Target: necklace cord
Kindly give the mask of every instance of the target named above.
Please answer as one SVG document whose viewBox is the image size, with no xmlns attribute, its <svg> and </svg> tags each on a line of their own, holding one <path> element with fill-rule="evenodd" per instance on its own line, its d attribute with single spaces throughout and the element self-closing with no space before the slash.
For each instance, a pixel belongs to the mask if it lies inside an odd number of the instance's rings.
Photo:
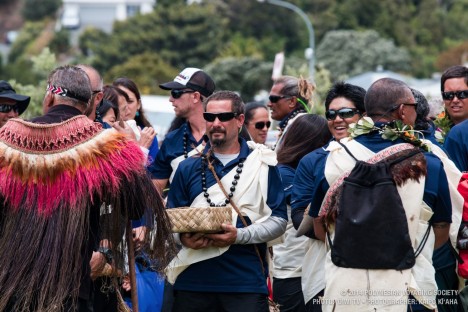
<svg viewBox="0 0 468 312">
<path fill-rule="evenodd" d="M 234 203 L 231 197 L 229 197 L 224 187 L 216 173 L 213 166 L 211 160 L 210 162 L 211 151 L 212 150 L 210 150 L 207 156 L 207 166 L 208 168 L 212 173 L 224 195 L 228 198 L 230 203 L 234 209 L 236 211 L 244 226 L 244 227 L 248 227 L 247 221 L 240 211 L 236 204 Z M 258 248 L 256 244 L 253 244 L 256 253 L 260 261 L 263 273 L 266 277 L 263 261 Z"/>
</svg>

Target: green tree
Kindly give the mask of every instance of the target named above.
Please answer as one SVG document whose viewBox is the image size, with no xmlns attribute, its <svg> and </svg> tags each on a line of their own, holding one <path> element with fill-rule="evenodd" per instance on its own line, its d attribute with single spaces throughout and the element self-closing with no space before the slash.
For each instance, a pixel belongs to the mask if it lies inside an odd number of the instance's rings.
<svg viewBox="0 0 468 312">
<path fill-rule="evenodd" d="M 217 90 L 231 90 L 239 92 L 245 102 L 252 100 L 258 91 L 264 89 L 269 89 L 271 85 L 271 81 L 269 78 L 271 75 L 273 63 L 269 62 L 263 62 L 261 59 L 253 57 L 237 58 L 231 57 L 229 58 L 219 59 L 203 68 L 208 72 L 215 82 Z"/>
<path fill-rule="evenodd" d="M 47 77 L 51 70 L 57 66 L 56 57 L 47 47 L 37 56 L 32 58 L 31 62 L 32 66 L 29 67 L 28 72 L 34 75 L 37 79 L 35 83 L 23 84 L 14 79 L 9 81 L 18 93 L 30 96 L 31 100 L 27 109 L 21 118 L 28 119 L 38 116 L 42 114 L 42 101 L 44 97 L 46 85 Z"/>
<path fill-rule="evenodd" d="M 146 52 L 155 52 L 172 67 L 179 68 L 191 66 L 202 67 L 217 56 L 225 41 L 225 34 L 226 20 L 217 13 L 215 5 L 206 4 L 202 5 L 188 5 L 182 5 L 159 6 L 150 14 L 140 15 L 125 21 L 115 23 L 113 32 L 111 36 L 102 34 L 95 36 L 87 33 L 79 40 L 85 44 L 84 48 L 88 55 L 93 55 L 93 64 L 102 71 L 110 70 L 113 66 L 124 63 L 131 57 Z"/>
<path fill-rule="evenodd" d="M 166 95 L 167 91 L 160 89 L 159 84 L 172 80 L 181 70 L 172 67 L 161 59 L 158 54 L 150 52 L 145 52 L 145 53 L 131 57 L 123 64 L 112 67 L 104 76 L 105 80 L 109 83 L 119 77 L 127 77 L 133 80 L 138 86 L 142 94 L 157 94 Z"/>
<path fill-rule="evenodd" d="M 410 72 L 410 57 L 406 49 L 402 48 L 396 47 L 392 40 L 384 39 L 375 31 L 362 31 L 342 30 L 328 32 L 317 48 L 317 58 L 321 64 L 330 71 L 332 80 L 334 81 L 342 79 L 368 71 L 375 70 L 377 66 L 382 66 L 386 69 L 395 71 Z"/>
<path fill-rule="evenodd" d="M 58 10 L 62 4 L 62 0 L 24 0 L 23 15 L 25 20 L 38 21 L 48 17 L 54 18 Z"/>
</svg>

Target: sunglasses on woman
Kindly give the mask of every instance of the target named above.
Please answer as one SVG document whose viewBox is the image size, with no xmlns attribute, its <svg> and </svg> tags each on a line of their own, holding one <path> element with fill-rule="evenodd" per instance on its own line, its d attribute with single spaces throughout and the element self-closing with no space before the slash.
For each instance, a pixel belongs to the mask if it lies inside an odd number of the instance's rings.
<svg viewBox="0 0 468 312">
<path fill-rule="evenodd" d="M 183 94 L 188 93 L 193 93 L 197 91 L 191 90 L 186 90 L 176 89 L 172 89 L 171 92 L 171 96 L 175 99 L 176 99 L 180 98 Z"/>
<path fill-rule="evenodd" d="M 464 90 L 460 91 L 454 91 L 442 92 L 442 96 L 443 100 L 454 100 L 452 99 L 456 96 L 458 99 L 462 100 L 468 98 L 468 90 Z"/>
<path fill-rule="evenodd" d="M 268 129 L 269 127 L 270 129 L 271 123 L 270 121 L 265 122 L 261 121 L 262 122 L 256 122 L 255 124 L 255 128 L 259 130 L 260 130 L 264 129 L 265 125 Z"/>
<path fill-rule="evenodd" d="M 327 120 L 335 120 L 338 115 L 341 119 L 352 118 L 354 115 L 359 114 L 359 110 L 358 110 L 354 108 L 342 108 L 338 110 L 335 110 L 331 109 L 325 112 L 325 116 Z"/>
<path fill-rule="evenodd" d="M 17 113 L 19 112 L 19 108 L 18 104 L 13 105 L 9 104 L 0 104 L 0 113 L 8 113 L 12 111 L 12 110 L 16 112 Z"/>
<path fill-rule="evenodd" d="M 216 119 L 217 118 L 222 122 L 226 122 L 233 119 L 233 118 L 237 116 L 237 113 L 231 112 L 216 113 L 212 113 L 204 112 L 203 115 L 204 119 L 209 122 L 214 122 Z"/>
</svg>

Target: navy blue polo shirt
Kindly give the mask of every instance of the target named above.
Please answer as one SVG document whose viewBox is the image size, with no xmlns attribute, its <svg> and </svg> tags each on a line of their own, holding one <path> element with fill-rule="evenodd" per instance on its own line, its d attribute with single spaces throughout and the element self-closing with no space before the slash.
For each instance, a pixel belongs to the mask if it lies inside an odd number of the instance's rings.
<svg viewBox="0 0 468 312">
<path fill-rule="evenodd" d="M 186 131 L 188 140 L 187 143 L 187 152 L 189 152 L 195 147 L 201 144 L 205 138 L 204 136 L 198 143 L 193 136 L 188 121 L 185 124 L 167 134 L 153 163 L 148 168 L 151 174 L 152 179 L 169 179 L 172 173 L 171 161 L 184 154 L 184 134 Z"/>
<path fill-rule="evenodd" d="M 296 172 L 294 183 L 292 210 L 305 207 L 311 202 L 311 207 L 309 214 L 314 217 L 318 216 L 319 210 L 325 194 L 329 187 L 324 175 L 325 164 L 328 153 L 321 148 L 308 154 L 300 162 Z M 423 199 L 428 205 L 433 210 L 434 214 L 431 219 L 431 223 L 446 222 L 451 223 L 451 218 L 452 210 L 447 178 L 442 163 L 438 157 L 431 153 L 424 153 L 427 163 L 427 173 Z M 392 145 L 405 142 L 401 140 L 392 141 L 382 139 L 380 133 L 375 133 L 360 136 L 354 139 L 376 153 Z"/>
<path fill-rule="evenodd" d="M 231 245 L 227 251 L 220 256 L 193 264 L 180 274 L 175 283 L 174 289 L 179 290 L 203 292 L 224 292 L 257 293 L 268 294 L 264 272 L 268 272 L 265 258 L 266 244 L 257 244 L 263 259 L 264 271 L 262 270 L 260 261 L 252 244 L 241 245 L 237 244 Z M 169 193 L 167 206 L 171 208 L 189 206 L 202 191 L 201 170 L 201 157 L 190 157 L 180 164 L 174 176 Z M 272 216 L 280 217 L 287 220 L 287 213 L 282 183 L 277 168 L 270 166 L 269 170 L 267 198 L 266 202 L 272 211 Z M 240 159 L 245 159 L 251 152 L 244 139 L 240 138 L 241 148 L 238 157 L 225 166 L 214 156 L 213 165 L 217 174 L 220 179 L 237 166 Z M 208 188 L 216 183 L 215 179 L 210 170 L 206 168 L 206 184 Z M 242 172 L 238 183 L 243 183 L 243 175 L 248 175 L 248 172 Z M 240 228 L 244 226 L 238 218 L 236 226 Z M 205 149 L 205 154 L 210 147 L 209 142 Z M 248 223 L 251 222 L 246 218 Z"/>
<path fill-rule="evenodd" d="M 444 143 L 444 147 L 448 154 L 459 170 L 463 172 L 468 171 L 468 136 L 466 135 L 468 132 L 468 119 L 451 128 L 446 138 Z"/>
<path fill-rule="evenodd" d="M 295 169 L 292 167 L 288 165 L 282 164 L 278 164 L 278 168 L 282 181 L 284 192 L 286 204 L 290 205 L 291 203 L 292 192 L 293 188 L 293 184 L 295 173 Z"/>
</svg>

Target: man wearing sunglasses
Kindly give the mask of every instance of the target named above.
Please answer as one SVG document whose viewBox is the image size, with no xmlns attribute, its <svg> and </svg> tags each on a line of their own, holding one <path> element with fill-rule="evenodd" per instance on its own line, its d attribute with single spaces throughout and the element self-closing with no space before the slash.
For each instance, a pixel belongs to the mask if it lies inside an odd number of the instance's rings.
<svg viewBox="0 0 468 312">
<path fill-rule="evenodd" d="M 467 119 L 468 119 L 468 70 L 467 66 L 457 65 L 449 68 L 444 72 L 441 78 L 441 85 L 442 97 L 446 110 L 454 124 L 458 124 Z"/>
<path fill-rule="evenodd" d="M 184 233 L 180 235 L 182 247 L 174 262 L 169 265 L 168 277 L 174 282 L 175 299 L 173 312 L 233 311 L 268 311 L 268 292 L 266 282 L 266 242 L 276 239 L 286 231 L 287 215 L 282 184 L 276 165 L 276 154 L 265 146 L 250 141 L 246 142 L 238 133 L 244 122 L 244 103 L 236 93 L 229 91 L 218 91 L 204 101 L 206 126 L 209 142 L 198 157 L 191 157 L 180 164 L 173 179 L 168 197 L 168 208 L 189 206 L 194 207 L 210 207 L 231 205 L 237 207 L 244 219 L 240 218 L 233 208 L 235 219 L 222 225 L 223 232 L 213 234 L 193 233 Z"/>
<path fill-rule="evenodd" d="M 455 125 L 448 133 L 444 142 L 444 147 L 453 161 L 462 172 L 468 171 L 468 138 L 467 133 L 468 129 L 468 125 L 465 121 L 468 117 L 468 68 L 465 66 L 458 65 L 448 68 L 443 74 L 441 80 L 442 97 L 444 101 L 446 111 Z"/>
<path fill-rule="evenodd" d="M 0 127 L 3 127 L 10 118 L 16 118 L 22 114 L 26 110 L 28 106 L 30 101 L 30 97 L 18 94 L 16 92 L 8 82 L 1 80 L 0 83 Z"/>
<path fill-rule="evenodd" d="M 179 163 L 188 157 L 197 153 L 197 150 L 201 150 L 203 145 L 206 140 L 205 136 L 205 121 L 203 118 L 203 108 L 202 104 L 203 100 L 214 92 L 215 88 L 215 83 L 209 75 L 200 69 L 196 68 L 186 68 L 175 77 L 173 81 L 160 84 L 160 88 L 171 91 L 170 101 L 172 103 L 176 117 L 185 119 L 186 121 L 181 127 L 167 134 L 154 161 L 149 168 L 154 184 L 162 191 L 170 183 Z"/>
<path fill-rule="evenodd" d="M 436 307 L 436 298 L 437 288 L 432 260 L 433 250 L 446 244 L 449 240 L 449 231 L 452 220 L 452 210 L 451 195 L 458 192 L 453 188 L 449 191 L 450 185 L 457 185 L 457 178 L 448 183 L 450 160 L 439 158 L 432 153 L 425 153 L 427 173 L 426 178 L 417 182 L 410 180 L 398 188 L 406 216 L 412 216 L 407 218 L 410 233 L 417 233 L 417 241 L 412 238 L 413 248 L 417 247 L 425 231 L 418 225 L 427 221 L 432 227 L 430 242 L 424 245 L 423 251 L 418 257 L 415 265 L 412 269 L 400 270 L 381 270 L 350 268 L 343 267 L 333 264 L 328 252 L 325 268 L 325 302 L 338 302 L 344 298 L 344 290 L 349 289 L 357 290 L 352 299 L 362 300 L 359 306 L 353 305 L 336 307 L 341 311 L 364 311 L 385 309 L 406 310 L 407 290 L 413 290 L 412 294 L 419 300 L 421 304 L 411 304 L 411 311 L 433 311 Z M 326 240 L 323 219 L 318 215 L 330 186 L 342 176 L 344 172 L 353 169 L 356 162 L 339 142 L 330 142 L 326 153 L 317 150 L 307 155 L 301 160 L 294 181 L 294 185 L 309 183 L 308 196 L 297 197 L 296 190 L 293 191 L 293 208 L 310 205 L 309 215 L 314 219 L 314 234 L 317 239 Z M 399 120 L 408 125 L 414 125 L 416 118 L 416 109 L 415 100 L 409 87 L 401 81 L 389 78 L 383 78 L 371 85 L 364 98 L 365 111 L 376 127 L 381 129 L 387 125 L 391 127 L 392 121 Z M 368 131 L 352 139 L 345 138 L 340 141 L 359 160 L 367 160 L 376 153 L 406 141 L 399 139 L 393 141 L 383 138 L 381 131 Z M 366 302 L 366 291 L 379 289 L 395 290 L 379 297 L 379 292 L 373 295 L 374 303 Z M 327 235 L 333 239 L 337 223 L 329 220 Z M 348 236 L 356 241 L 371 240 L 373 233 L 369 233 L 369 237 L 355 236 L 350 232 Z M 431 208 L 432 217 L 424 218 L 425 209 L 422 201 Z M 322 305 L 323 311 L 330 311 L 335 308 L 330 305 Z M 386 301 L 394 303 L 394 307 L 384 306 Z M 355 200 L 365 202 L 365 198 Z M 397 308 L 397 302 L 403 303 Z M 392 235 L 391 230 L 387 235 Z M 415 298 L 410 298 L 415 303 Z M 421 220 L 416 219 L 421 216 Z"/>
<path fill-rule="evenodd" d="M 280 130 L 277 141 L 275 145 L 276 150 L 279 146 L 282 138 L 287 130 L 287 127 L 299 116 L 310 111 L 309 106 L 309 102 L 311 101 L 313 92 L 315 88 L 313 84 L 309 83 L 307 80 L 290 76 L 283 76 L 274 81 L 274 82 L 270 92 L 268 106 L 271 110 L 271 119 L 279 121 Z"/>
</svg>

